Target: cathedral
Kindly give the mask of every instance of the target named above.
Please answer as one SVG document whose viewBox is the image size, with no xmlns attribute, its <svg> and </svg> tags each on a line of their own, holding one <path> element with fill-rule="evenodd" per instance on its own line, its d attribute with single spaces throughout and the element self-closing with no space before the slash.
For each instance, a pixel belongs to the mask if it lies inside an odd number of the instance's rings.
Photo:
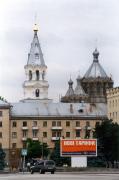
<svg viewBox="0 0 119 180">
<path fill-rule="evenodd" d="M 107 119 L 107 115 L 106 90 L 108 88 L 113 87 L 113 80 L 106 73 L 100 64 L 98 59 L 99 53 L 97 49 L 94 50 L 93 55 L 93 61 L 91 65 L 83 77 L 78 76 L 76 80 L 77 80 L 77 86 L 73 89 L 73 82 L 71 78 L 68 83 L 69 87 L 65 95 L 61 97 L 61 101 L 54 103 L 53 100 L 48 98 L 48 90 L 49 86 L 47 78 L 47 69 L 41 48 L 40 43 L 38 36 L 38 28 L 36 24 L 33 31 L 33 38 L 30 50 L 28 54 L 28 59 L 25 66 L 24 66 L 26 78 L 23 84 L 24 99 L 20 100 L 19 102 L 13 103 L 8 103 L 0 100 L 0 147 L 2 147 L 6 153 L 6 159 L 11 167 L 13 164 L 17 169 L 21 153 L 20 153 L 22 148 L 26 148 L 26 142 L 27 138 L 31 138 L 34 141 L 40 141 L 48 144 L 49 149 L 53 149 L 55 141 L 62 137 L 68 139 L 92 138 L 95 125 Z"/>
<path fill-rule="evenodd" d="M 107 76 L 107 75 L 103 68 L 100 64 L 98 59 L 99 53 L 96 48 L 95 51 L 93 53 L 93 62 L 85 74 L 82 78 L 79 75 L 77 78 L 77 85 L 74 91 L 73 86 L 73 81 L 70 79 L 68 83 L 69 85 L 68 92 L 67 90 L 66 95 L 61 98 L 61 101 L 64 102 L 83 102 L 81 101 L 92 103 L 106 103 L 107 101 L 106 94 L 106 90 L 113 87 L 113 81 L 111 77 Z"/>
</svg>

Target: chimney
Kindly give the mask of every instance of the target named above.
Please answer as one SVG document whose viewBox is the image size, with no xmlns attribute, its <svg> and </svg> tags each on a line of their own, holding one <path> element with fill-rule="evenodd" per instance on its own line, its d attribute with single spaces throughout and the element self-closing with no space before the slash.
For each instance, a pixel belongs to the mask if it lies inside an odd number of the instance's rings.
<svg viewBox="0 0 119 180">
<path fill-rule="evenodd" d="M 73 110 L 73 106 L 74 105 L 70 104 L 70 113 L 71 113 L 75 112 Z"/>
</svg>

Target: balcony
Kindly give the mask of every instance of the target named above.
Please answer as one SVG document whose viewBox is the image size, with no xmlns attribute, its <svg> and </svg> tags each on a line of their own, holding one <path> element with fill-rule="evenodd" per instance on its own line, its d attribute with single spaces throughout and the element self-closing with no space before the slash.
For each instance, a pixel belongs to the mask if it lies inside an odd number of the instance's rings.
<svg viewBox="0 0 119 180">
<path fill-rule="evenodd" d="M 52 130 L 62 130 L 62 127 L 60 126 L 52 126 Z"/>
<path fill-rule="evenodd" d="M 38 141 L 40 139 L 37 137 L 33 137 L 32 140 L 34 141 Z"/>
<path fill-rule="evenodd" d="M 22 141 L 26 141 L 27 139 L 27 137 L 22 137 Z"/>
<path fill-rule="evenodd" d="M 55 141 L 60 139 L 60 137 L 52 137 L 51 139 L 53 140 L 51 141 Z"/>
<path fill-rule="evenodd" d="M 76 130 L 80 130 L 83 129 L 79 126 L 80 127 L 75 127 Z"/>
<path fill-rule="evenodd" d="M 38 126 L 34 126 L 33 125 L 32 130 L 38 130 L 40 128 Z"/>
<path fill-rule="evenodd" d="M 22 130 L 28 130 L 28 127 L 26 126 L 22 126 Z"/>
</svg>

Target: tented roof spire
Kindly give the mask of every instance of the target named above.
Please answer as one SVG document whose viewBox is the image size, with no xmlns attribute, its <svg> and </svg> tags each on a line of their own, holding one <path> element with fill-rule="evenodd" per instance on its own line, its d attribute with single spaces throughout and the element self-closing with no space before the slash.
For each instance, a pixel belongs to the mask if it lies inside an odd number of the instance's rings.
<svg viewBox="0 0 119 180">
<path fill-rule="evenodd" d="M 38 31 L 38 26 L 39 25 L 35 24 L 33 29 L 34 33 L 34 35 L 33 40 L 31 44 L 30 53 L 28 55 L 28 60 L 27 65 L 36 65 L 45 66 L 45 64 L 42 51 L 40 45 L 37 33 Z"/>
</svg>

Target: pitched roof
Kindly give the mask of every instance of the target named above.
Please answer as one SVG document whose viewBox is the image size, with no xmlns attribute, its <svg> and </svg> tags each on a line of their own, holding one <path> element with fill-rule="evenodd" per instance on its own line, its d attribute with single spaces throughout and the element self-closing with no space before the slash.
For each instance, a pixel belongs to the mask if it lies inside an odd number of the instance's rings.
<svg viewBox="0 0 119 180">
<path fill-rule="evenodd" d="M 95 78 L 99 77 L 106 78 L 107 76 L 107 75 L 103 68 L 100 64 L 98 59 L 99 53 L 96 48 L 95 51 L 93 53 L 93 62 L 87 71 L 84 76 L 86 78 L 91 78 L 89 77 Z"/>
<path fill-rule="evenodd" d="M 55 103 L 51 101 L 47 102 L 48 103 L 38 100 L 25 100 L 17 103 L 13 103 L 12 105 L 11 112 L 12 117 L 48 117 L 53 116 L 55 117 L 70 116 L 74 115 L 72 116 L 76 117 L 74 116 L 89 117 L 106 116 L 107 112 L 107 107 L 105 103 L 98 103 L 94 106 L 93 107 L 90 103 L 64 103 L 58 102 L 60 103 Z M 70 105 L 72 104 L 73 110 L 73 114 L 70 110 Z M 79 109 L 83 109 L 83 111 L 84 112 L 80 113 Z"/>
</svg>

